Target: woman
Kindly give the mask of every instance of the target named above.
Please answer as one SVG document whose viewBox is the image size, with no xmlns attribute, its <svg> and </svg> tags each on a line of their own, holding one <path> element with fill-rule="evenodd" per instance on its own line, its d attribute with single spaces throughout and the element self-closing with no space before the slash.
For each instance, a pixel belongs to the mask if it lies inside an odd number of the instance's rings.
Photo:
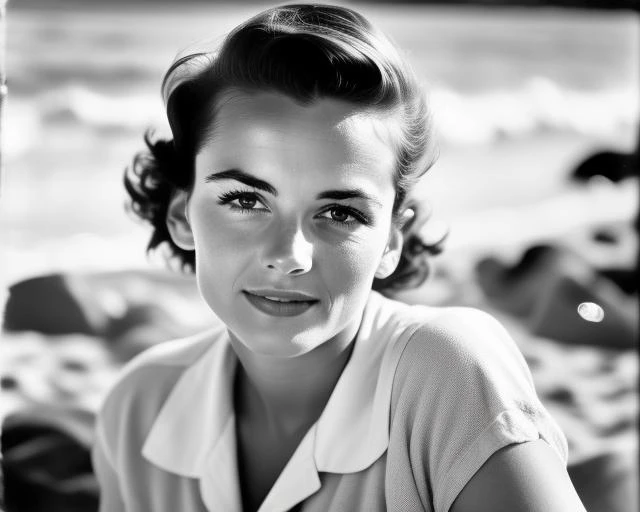
<svg viewBox="0 0 640 512">
<path fill-rule="evenodd" d="M 406 511 L 584 510 L 566 474 L 567 440 L 537 398 L 526 363 L 507 333 L 493 318 L 477 310 L 403 305 L 376 292 L 418 284 L 427 276 L 427 256 L 440 250 L 419 240 L 420 211 L 409 195 L 414 184 L 432 165 L 434 152 L 428 108 L 413 75 L 389 41 L 356 12 L 339 6 L 293 5 L 268 9 L 232 31 L 216 52 L 191 54 L 175 62 L 164 78 L 163 93 L 174 140 L 148 142 L 149 152 L 138 156 L 125 180 L 135 212 L 154 226 L 150 249 L 165 243 L 185 268 L 194 270 L 202 297 L 222 323 L 204 334 L 156 346 L 132 361 L 102 407 L 93 459 L 102 488 L 102 510 L 193 511 L 197 510 Z"/>
</svg>

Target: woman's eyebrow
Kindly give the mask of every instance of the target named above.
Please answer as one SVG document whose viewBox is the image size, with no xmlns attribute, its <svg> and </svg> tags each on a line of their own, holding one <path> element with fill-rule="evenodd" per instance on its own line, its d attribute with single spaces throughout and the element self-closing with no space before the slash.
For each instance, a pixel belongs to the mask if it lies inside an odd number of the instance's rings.
<svg viewBox="0 0 640 512">
<path fill-rule="evenodd" d="M 261 190 L 276 196 L 279 195 L 277 191 L 272 185 L 241 170 L 237 169 L 231 169 L 210 174 L 205 178 L 205 182 L 210 182 L 231 179 L 238 181 L 256 189 Z"/>
<path fill-rule="evenodd" d="M 205 182 L 210 182 L 230 179 L 239 181 L 249 186 L 269 193 L 275 196 L 279 195 L 277 190 L 269 183 L 238 169 L 231 169 L 210 174 L 205 178 Z M 381 202 L 360 189 L 355 188 L 353 189 L 339 189 L 323 191 L 317 195 L 316 199 L 327 199 L 340 200 L 356 198 L 371 202 L 378 206 L 382 206 Z"/>
<path fill-rule="evenodd" d="M 324 191 L 317 195 L 317 199 L 330 199 L 339 200 L 356 198 L 357 199 L 362 199 L 369 202 L 374 203 L 377 207 L 382 207 L 382 203 L 378 200 L 370 195 L 361 190 L 356 188 L 357 189 L 330 190 Z"/>
</svg>

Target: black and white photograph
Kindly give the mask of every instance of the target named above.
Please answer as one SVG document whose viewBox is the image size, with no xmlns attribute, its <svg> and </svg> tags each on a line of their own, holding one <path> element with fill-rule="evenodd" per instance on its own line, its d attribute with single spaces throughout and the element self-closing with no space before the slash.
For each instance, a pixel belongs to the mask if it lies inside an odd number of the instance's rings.
<svg viewBox="0 0 640 512">
<path fill-rule="evenodd" d="M 329 0 L 323 3 L 215 0 L 0 0 L 0 512 L 640 512 L 638 495 L 640 142 L 640 4 L 635 0 Z"/>
</svg>

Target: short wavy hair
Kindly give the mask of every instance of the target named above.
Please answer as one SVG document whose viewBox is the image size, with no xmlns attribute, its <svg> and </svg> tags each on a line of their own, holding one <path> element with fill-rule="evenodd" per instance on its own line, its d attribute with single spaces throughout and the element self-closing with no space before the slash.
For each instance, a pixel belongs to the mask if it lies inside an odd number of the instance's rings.
<svg viewBox="0 0 640 512">
<path fill-rule="evenodd" d="M 426 245 L 418 233 L 427 216 L 419 204 L 409 195 L 417 180 L 434 164 L 436 153 L 431 117 L 424 93 L 411 69 L 388 38 L 359 13 L 341 6 L 297 4 L 269 8 L 232 30 L 216 50 L 193 52 L 177 59 L 165 74 L 162 85 L 162 92 L 173 140 L 154 139 L 150 131 L 145 134 L 146 150 L 137 154 L 125 173 L 125 186 L 130 197 L 129 208 L 138 216 L 152 225 L 153 230 L 148 247 L 149 252 L 166 243 L 170 257 L 177 258 L 183 269 L 194 271 L 196 252 L 182 249 L 174 243 L 167 228 L 166 217 L 171 196 L 176 189 L 190 190 L 193 185 L 195 156 L 209 138 L 215 122 L 213 107 L 222 93 L 232 88 L 282 93 L 305 105 L 322 98 L 339 99 L 365 108 L 397 113 L 400 120 L 400 135 L 396 150 L 394 220 L 403 228 L 404 244 L 397 270 L 386 279 L 374 281 L 373 288 L 382 291 L 417 286 L 425 280 L 429 272 L 428 257 L 441 251 L 443 238 Z M 409 221 L 402 223 L 408 208 L 414 212 Z"/>
</svg>

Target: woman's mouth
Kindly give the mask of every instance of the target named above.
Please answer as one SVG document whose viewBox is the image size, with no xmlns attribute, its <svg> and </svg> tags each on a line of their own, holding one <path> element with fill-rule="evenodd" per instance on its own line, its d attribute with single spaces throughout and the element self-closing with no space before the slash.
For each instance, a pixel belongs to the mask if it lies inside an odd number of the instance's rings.
<svg viewBox="0 0 640 512">
<path fill-rule="evenodd" d="M 249 303 L 261 312 L 271 316 L 287 317 L 300 315 L 308 310 L 319 301 L 299 292 L 285 291 L 248 291 L 244 290 L 243 294 Z"/>
</svg>

